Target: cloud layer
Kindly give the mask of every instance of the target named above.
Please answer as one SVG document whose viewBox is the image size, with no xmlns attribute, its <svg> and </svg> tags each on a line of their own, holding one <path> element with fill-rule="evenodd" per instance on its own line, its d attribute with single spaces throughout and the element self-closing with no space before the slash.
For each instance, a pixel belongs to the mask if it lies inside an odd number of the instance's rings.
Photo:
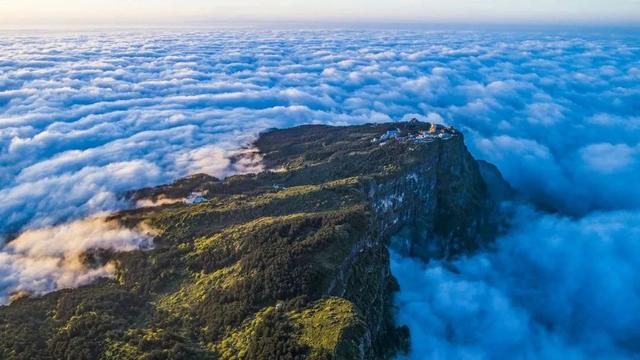
<svg viewBox="0 0 640 360">
<path fill-rule="evenodd" d="M 553 218 L 525 211 L 514 232 L 500 241 L 496 252 L 458 261 L 454 273 L 448 264 L 434 263 L 426 266 L 407 259 L 394 258 L 394 269 L 404 289 L 399 296 L 400 320 L 412 324 L 416 353 L 488 357 L 514 349 L 531 356 L 562 355 L 579 357 L 590 350 L 602 356 L 626 354 L 632 350 L 629 339 L 637 335 L 638 326 L 629 322 L 637 312 L 638 290 L 634 285 L 638 264 L 628 257 L 639 253 L 630 239 L 637 237 L 640 189 L 636 184 L 640 168 L 640 37 L 631 33 L 547 33 L 388 31 L 298 31 L 234 30 L 219 32 L 181 32 L 2 33 L 0 43 L 0 237 L 30 229 L 24 236 L 42 233 L 21 252 L 6 246 L 0 256 L 13 259 L 50 241 L 50 250 L 65 249 L 49 227 L 128 206 L 117 195 L 123 191 L 167 182 L 198 171 L 220 176 L 255 169 L 255 164 L 232 167 L 228 157 L 264 129 L 310 123 L 347 124 L 388 121 L 417 116 L 458 126 L 475 156 L 494 162 L 517 189 L 539 204 L 563 214 Z M 10 274 L 7 289 L 20 289 L 33 283 L 28 273 L 45 263 L 5 259 L 3 273 Z M 28 288 L 42 292 L 79 283 L 78 276 L 71 281 Z M 52 267 L 57 268 L 61 257 L 55 254 Z M 476 332 L 488 333 L 480 340 Z"/>
<path fill-rule="evenodd" d="M 7 232 L 48 225 L 87 214 L 122 207 L 115 194 L 134 188 L 166 182 L 199 170 L 220 176 L 230 173 L 225 153 L 256 136 L 260 130 L 310 122 L 344 124 L 400 119 L 410 114 L 426 114 L 464 129 L 473 153 L 496 163 L 513 184 L 534 197 L 547 199 L 553 206 L 583 213 L 595 208 L 637 207 L 640 203 L 640 190 L 626 179 L 640 167 L 640 118 L 635 107 L 640 101 L 640 73 L 637 38 L 620 36 L 486 33 L 477 32 L 231 31 L 224 32 L 162 33 L 144 32 L 31 35 L 7 33 L 0 43 L 0 193 L 0 226 Z M 605 159 L 613 153 L 617 159 L 613 164 Z M 202 156 L 213 159 L 203 166 Z"/>
<path fill-rule="evenodd" d="M 436 358 L 441 359 L 552 358 L 573 359 L 596 358 L 629 358 L 640 351 L 640 252 L 640 213 L 613 212 L 590 215 L 579 220 L 535 214 L 525 209 L 520 211 L 513 232 L 498 241 L 498 251 L 485 253 L 451 263 L 433 262 L 427 265 L 417 260 L 404 258 L 397 254 L 392 254 L 393 270 L 403 290 L 397 297 L 399 321 L 409 325 L 413 339 L 412 359 Z"/>
</svg>

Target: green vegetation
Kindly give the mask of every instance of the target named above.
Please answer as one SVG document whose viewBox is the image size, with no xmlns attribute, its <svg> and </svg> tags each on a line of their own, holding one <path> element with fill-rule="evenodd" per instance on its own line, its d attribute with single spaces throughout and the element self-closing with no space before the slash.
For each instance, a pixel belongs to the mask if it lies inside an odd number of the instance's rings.
<svg viewBox="0 0 640 360">
<path fill-rule="evenodd" d="M 206 176 L 194 176 L 171 185 L 129 193 L 135 200 L 183 197 L 195 191 L 206 193 L 206 201 L 191 206 L 183 203 L 125 211 L 111 216 L 125 226 L 141 224 L 152 227 L 158 233 L 153 250 L 110 254 L 109 259 L 117 263 L 117 276 L 77 289 L 59 291 L 40 298 L 24 298 L 0 309 L 0 359 L 327 359 L 384 358 L 406 345 L 407 330 L 394 328 L 390 307 L 391 295 L 397 286 L 389 273 L 388 257 L 383 238 L 390 234 L 371 233 L 372 221 L 378 221 L 367 194 L 370 184 L 401 176 L 402 172 L 421 164 L 430 157 L 440 156 L 441 142 L 419 144 L 391 141 L 383 146 L 371 141 L 396 125 L 386 124 L 342 128 L 323 126 L 309 126 L 266 133 L 256 143 L 267 167 L 282 171 L 232 177 L 222 181 Z M 463 203 L 457 203 L 446 210 L 449 217 L 468 210 Z M 428 130 L 429 124 L 402 124 L 403 131 Z M 453 138 L 451 147 L 460 146 L 463 139 Z"/>
<path fill-rule="evenodd" d="M 289 316 L 301 329 L 299 338 L 301 343 L 305 345 L 312 350 L 311 354 L 319 358 L 328 354 L 332 354 L 339 346 L 341 340 L 346 340 L 350 335 L 352 339 L 359 339 L 366 328 L 364 321 L 358 311 L 352 303 L 344 299 L 338 298 L 328 298 L 318 302 L 302 311 L 294 312 Z M 322 337 L 317 335 L 322 333 Z"/>
</svg>

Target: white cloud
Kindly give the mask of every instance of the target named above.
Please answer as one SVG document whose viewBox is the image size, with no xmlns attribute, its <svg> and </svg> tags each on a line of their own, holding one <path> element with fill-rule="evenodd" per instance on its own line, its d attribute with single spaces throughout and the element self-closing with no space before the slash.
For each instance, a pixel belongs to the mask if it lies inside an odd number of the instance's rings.
<svg viewBox="0 0 640 360">
<path fill-rule="evenodd" d="M 580 225 L 599 233 L 598 223 L 614 224 L 629 235 L 638 227 L 632 215 L 602 222 L 593 211 L 634 212 L 640 207 L 640 189 L 637 185 L 640 128 L 637 109 L 640 93 L 637 44 L 626 34 L 392 31 L 291 31 L 232 30 L 180 32 L 144 31 L 90 33 L 4 34 L 0 43 L 0 228 L 4 235 L 67 223 L 95 214 L 128 206 L 118 195 L 128 190 L 165 183 L 197 171 L 221 177 L 238 172 L 261 170 L 257 156 L 232 165 L 229 159 L 237 149 L 251 142 L 263 129 L 313 123 L 344 125 L 414 118 L 457 126 L 463 131 L 472 154 L 495 163 L 515 187 L 531 199 L 585 221 L 531 217 L 533 237 L 525 239 L 543 258 L 562 248 L 569 260 L 594 247 L 599 238 L 575 229 Z M 543 276 L 530 276 L 527 253 L 517 253 L 522 261 L 505 270 L 498 267 L 501 250 L 469 260 L 485 278 L 470 278 L 468 272 L 457 275 L 435 267 L 428 270 L 430 279 L 413 279 L 432 291 L 403 293 L 435 307 L 426 322 L 434 328 L 417 328 L 414 339 L 431 339 L 437 354 L 477 355 L 524 344 L 527 337 L 538 339 L 540 346 L 526 348 L 539 357 L 581 356 L 585 339 L 569 341 L 565 333 L 569 330 L 560 313 L 537 313 L 508 293 L 497 279 L 513 279 L 534 288 L 546 289 L 553 284 Z M 0 253 L 7 275 L 6 289 L 24 286 L 42 292 L 83 282 L 105 273 L 60 270 L 60 256 L 48 256 L 46 261 L 15 254 L 7 247 Z M 618 326 L 604 327 L 590 323 L 609 314 L 606 306 L 591 306 L 601 297 L 587 287 L 581 298 L 568 292 L 572 283 L 559 281 L 557 290 L 567 304 L 578 306 L 588 303 L 591 314 L 578 310 L 593 331 L 596 351 L 620 351 L 619 346 L 606 341 L 620 339 Z M 605 278 L 576 261 L 569 270 L 547 264 L 562 276 Z M 531 325 L 533 314 L 548 316 L 547 323 L 559 324 L 556 331 Z M 614 264 L 613 244 L 601 259 L 587 253 L 594 264 Z M 616 301 L 633 296 L 633 288 L 607 294 Z M 616 235 L 609 237 L 631 254 L 636 249 Z M 31 273 L 48 266 L 56 280 Z M 516 232 L 510 239 L 523 246 L 525 236 Z M 441 330 L 457 336 L 454 342 L 439 337 Z M 515 338 L 510 342 L 493 335 L 504 331 Z M 486 331 L 490 335 L 480 342 L 473 333 Z M 637 264 L 620 260 L 619 264 L 638 271 Z M 417 275 L 404 271 L 400 282 Z M 59 240 L 51 246 L 67 249 Z M 571 247 L 577 239 L 586 239 L 578 246 Z M 467 320 L 478 313 L 478 322 Z"/>
<path fill-rule="evenodd" d="M 123 228 L 100 217 L 94 217 L 54 227 L 26 231 L 7 245 L 0 254 L 0 304 L 6 303 L 12 294 L 21 293 L 39 295 L 58 289 L 75 287 L 89 283 L 97 278 L 112 276 L 115 270 L 114 264 L 110 262 L 93 266 L 83 263 L 81 257 L 87 250 L 103 250 L 128 251 L 152 247 L 152 234 L 141 229 L 133 230 Z"/>
<path fill-rule="evenodd" d="M 603 143 L 601 144 L 593 144 L 583 147 L 580 151 L 581 158 L 588 167 L 598 172 L 609 173 L 615 172 L 619 170 L 627 168 L 636 161 L 636 156 L 640 156 L 640 151 L 625 144 L 615 144 Z"/>
</svg>

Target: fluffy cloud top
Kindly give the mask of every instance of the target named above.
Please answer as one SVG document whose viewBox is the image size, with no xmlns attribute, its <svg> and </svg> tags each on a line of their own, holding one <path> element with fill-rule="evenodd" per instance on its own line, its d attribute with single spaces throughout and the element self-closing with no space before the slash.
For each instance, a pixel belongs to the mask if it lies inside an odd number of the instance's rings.
<svg viewBox="0 0 640 360">
<path fill-rule="evenodd" d="M 499 242 L 496 252 L 458 261 L 455 273 L 445 264 L 420 265 L 410 260 L 395 259 L 394 266 L 404 290 L 399 297 L 401 321 L 411 322 L 416 352 L 490 358 L 514 348 L 526 356 L 579 357 L 591 350 L 600 356 L 629 354 L 639 327 L 621 317 L 622 311 L 637 313 L 638 289 L 632 284 L 638 264 L 627 257 L 638 253 L 630 239 L 637 237 L 640 190 L 636 183 L 640 172 L 640 44 L 638 34 L 381 31 L 293 31 L 235 30 L 221 32 L 141 32 L 65 34 L 3 34 L 0 43 L 0 235 L 39 229 L 127 206 L 117 195 L 126 190 L 163 183 L 198 171 L 220 176 L 259 169 L 255 162 L 232 165 L 228 160 L 234 150 L 254 139 L 262 129 L 310 123 L 349 124 L 405 119 L 419 114 L 429 121 L 452 124 L 463 130 L 473 154 L 497 164 L 508 180 L 530 199 L 566 215 L 556 218 L 530 214 L 530 225 L 517 225 L 515 232 Z M 45 263 L 25 255 L 24 260 L 4 260 L 3 274 L 13 274 L 5 288 L 17 289 L 31 283 L 29 272 Z M 10 245 L 0 253 L 3 258 L 32 253 L 30 247 L 19 253 Z M 78 278 L 53 286 L 32 286 L 43 291 L 76 284 Z M 66 248 L 48 233 L 37 241 Z M 52 261 L 52 270 L 60 265 L 58 252 Z"/>
<path fill-rule="evenodd" d="M 561 209 L 582 213 L 601 207 L 640 206 L 640 195 L 631 182 L 621 181 L 619 174 L 638 171 L 640 124 L 635 104 L 640 103 L 638 44 L 634 37 L 577 34 L 379 31 L 311 31 L 243 31 L 174 33 L 148 32 L 33 35 L 6 33 L 0 45 L 0 199 L 0 225 L 7 234 L 25 227 L 45 226 L 99 211 L 121 208 L 116 195 L 124 190 L 163 183 L 199 170 L 222 177 L 238 169 L 227 169 L 227 152 L 254 138 L 263 129 L 311 122 L 341 124 L 398 120 L 409 114 L 425 114 L 430 121 L 451 123 L 466 131 L 473 153 L 496 163 L 518 188 Z M 596 187 L 607 195 L 589 196 Z M 617 158 L 615 164 L 602 157 L 608 154 Z M 603 144 L 610 144 L 614 152 L 607 152 Z M 579 181 L 587 175 L 592 181 Z"/>
</svg>

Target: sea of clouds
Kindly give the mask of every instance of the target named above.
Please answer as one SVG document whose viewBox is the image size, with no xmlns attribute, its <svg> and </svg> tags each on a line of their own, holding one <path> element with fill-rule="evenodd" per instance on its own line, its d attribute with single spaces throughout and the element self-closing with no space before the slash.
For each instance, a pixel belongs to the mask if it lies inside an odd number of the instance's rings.
<svg viewBox="0 0 640 360">
<path fill-rule="evenodd" d="M 83 221 L 86 217 L 131 206 L 118 196 L 124 191 L 163 183 L 201 171 L 220 177 L 256 169 L 232 164 L 228 156 L 269 127 L 287 127 L 305 123 L 350 124 L 418 118 L 457 126 L 465 134 L 468 147 L 475 156 L 495 163 L 513 185 L 539 207 L 556 211 L 554 215 L 519 209 L 511 233 L 498 240 L 495 251 L 448 263 L 425 264 L 393 254 L 393 269 L 403 288 L 397 299 L 399 322 L 408 324 L 412 330 L 413 358 L 445 358 L 548 357 L 623 356 L 639 351 L 640 259 L 640 186 L 640 38 L 637 33 L 610 32 L 400 31 L 302 31 L 230 30 L 218 31 L 44 33 L 0 32 L 0 238 L 20 236 L 0 253 L 0 300 L 19 290 L 41 293 L 90 281 L 69 258 L 88 247 L 120 250 L 148 244 L 144 232 L 122 233 L 99 220 Z M 63 231 L 81 235 L 83 239 L 58 235 Z M 96 277 L 110 273 L 107 268 L 97 271 Z M 47 265 L 57 271 L 43 271 Z"/>
</svg>

